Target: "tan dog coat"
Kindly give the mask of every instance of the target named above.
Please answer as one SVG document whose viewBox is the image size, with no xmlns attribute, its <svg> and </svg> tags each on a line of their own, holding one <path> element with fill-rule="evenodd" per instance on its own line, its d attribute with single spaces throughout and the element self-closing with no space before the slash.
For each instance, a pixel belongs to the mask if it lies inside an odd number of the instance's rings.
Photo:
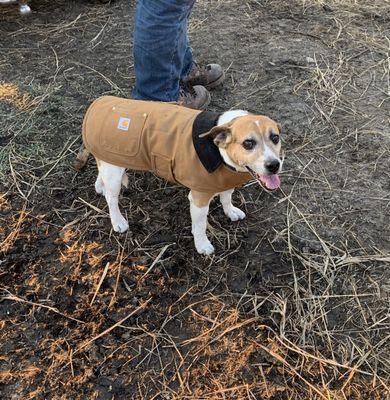
<svg viewBox="0 0 390 400">
<path fill-rule="evenodd" d="M 198 135 L 202 133 L 199 129 L 208 125 L 199 123 L 206 113 L 189 109 L 175 104 L 124 99 L 110 96 L 104 96 L 93 102 L 85 115 L 82 133 L 85 146 L 96 158 L 114 165 L 131 169 L 152 171 L 157 175 L 171 182 L 180 184 L 196 191 L 213 194 L 240 186 L 250 180 L 251 176 L 247 173 L 233 171 L 224 164 L 217 148 L 210 138 L 199 139 Z M 193 139 L 193 128 L 196 124 L 197 128 L 197 134 Z M 213 154 L 214 159 L 209 162 L 209 154 Z M 216 162 L 215 157 L 220 157 Z"/>
</svg>

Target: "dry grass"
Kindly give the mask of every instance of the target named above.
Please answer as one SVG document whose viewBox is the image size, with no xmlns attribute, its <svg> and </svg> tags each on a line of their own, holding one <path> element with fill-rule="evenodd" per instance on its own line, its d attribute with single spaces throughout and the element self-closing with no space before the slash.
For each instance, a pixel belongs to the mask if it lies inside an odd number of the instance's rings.
<svg viewBox="0 0 390 400">
<path fill-rule="evenodd" d="M 0 82 L 0 101 L 6 102 L 17 108 L 22 109 L 27 109 L 31 103 L 31 99 L 29 93 L 21 93 L 17 85 L 9 83 L 4 82 Z"/>
</svg>

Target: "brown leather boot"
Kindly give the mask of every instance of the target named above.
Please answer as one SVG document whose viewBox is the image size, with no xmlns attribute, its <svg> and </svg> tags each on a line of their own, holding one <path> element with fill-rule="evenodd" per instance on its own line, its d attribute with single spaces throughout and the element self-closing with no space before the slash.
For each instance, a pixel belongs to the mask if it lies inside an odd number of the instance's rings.
<svg viewBox="0 0 390 400">
<path fill-rule="evenodd" d="M 186 83 L 181 83 L 179 96 L 178 103 L 183 106 L 193 109 L 203 110 L 206 109 L 210 102 L 211 98 L 210 94 L 206 88 L 200 85 L 194 86 L 190 85 Z"/>
<path fill-rule="evenodd" d="M 225 75 L 223 70 L 221 66 L 217 64 L 209 64 L 204 67 L 200 66 L 195 62 L 193 62 L 193 66 L 190 73 L 187 77 L 183 79 L 183 82 L 187 83 L 193 86 L 200 85 L 204 86 L 207 90 L 213 89 L 222 84 L 225 79 Z"/>
</svg>

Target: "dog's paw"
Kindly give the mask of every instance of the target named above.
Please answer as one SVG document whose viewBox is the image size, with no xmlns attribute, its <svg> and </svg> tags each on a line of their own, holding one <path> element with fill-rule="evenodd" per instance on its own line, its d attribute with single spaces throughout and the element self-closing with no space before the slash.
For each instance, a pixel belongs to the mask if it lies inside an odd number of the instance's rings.
<svg viewBox="0 0 390 400">
<path fill-rule="evenodd" d="M 211 243 L 206 237 L 205 239 L 199 240 L 195 240 L 195 246 L 198 253 L 204 255 L 209 255 L 213 254 L 215 250 L 213 245 Z"/>
<path fill-rule="evenodd" d="M 232 206 L 225 212 L 226 216 L 230 218 L 231 221 L 236 221 L 244 219 L 246 216 L 246 215 L 243 211 L 236 207 Z"/>
<path fill-rule="evenodd" d="M 121 215 L 111 220 L 114 231 L 119 233 L 123 233 L 128 230 L 129 226 L 129 225 L 125 218 Z"/>
</svg>

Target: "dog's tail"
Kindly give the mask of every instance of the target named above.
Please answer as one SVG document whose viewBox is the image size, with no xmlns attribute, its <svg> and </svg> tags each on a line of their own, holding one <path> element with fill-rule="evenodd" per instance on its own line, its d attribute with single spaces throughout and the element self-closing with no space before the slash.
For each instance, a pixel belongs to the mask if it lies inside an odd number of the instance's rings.
<svg viewBox="0 0 390 400">
<path fill-rule="evenodd" d="M 79 171 L 84 168 L 85 164 L 86 165 L 90 152 L 83 146 L 85 145 L 81 145 L 81 147 L 80 147 L 77 155 L 75 160 L 73 164 L 73 167 L 78 171 Z"/>
</svg>

